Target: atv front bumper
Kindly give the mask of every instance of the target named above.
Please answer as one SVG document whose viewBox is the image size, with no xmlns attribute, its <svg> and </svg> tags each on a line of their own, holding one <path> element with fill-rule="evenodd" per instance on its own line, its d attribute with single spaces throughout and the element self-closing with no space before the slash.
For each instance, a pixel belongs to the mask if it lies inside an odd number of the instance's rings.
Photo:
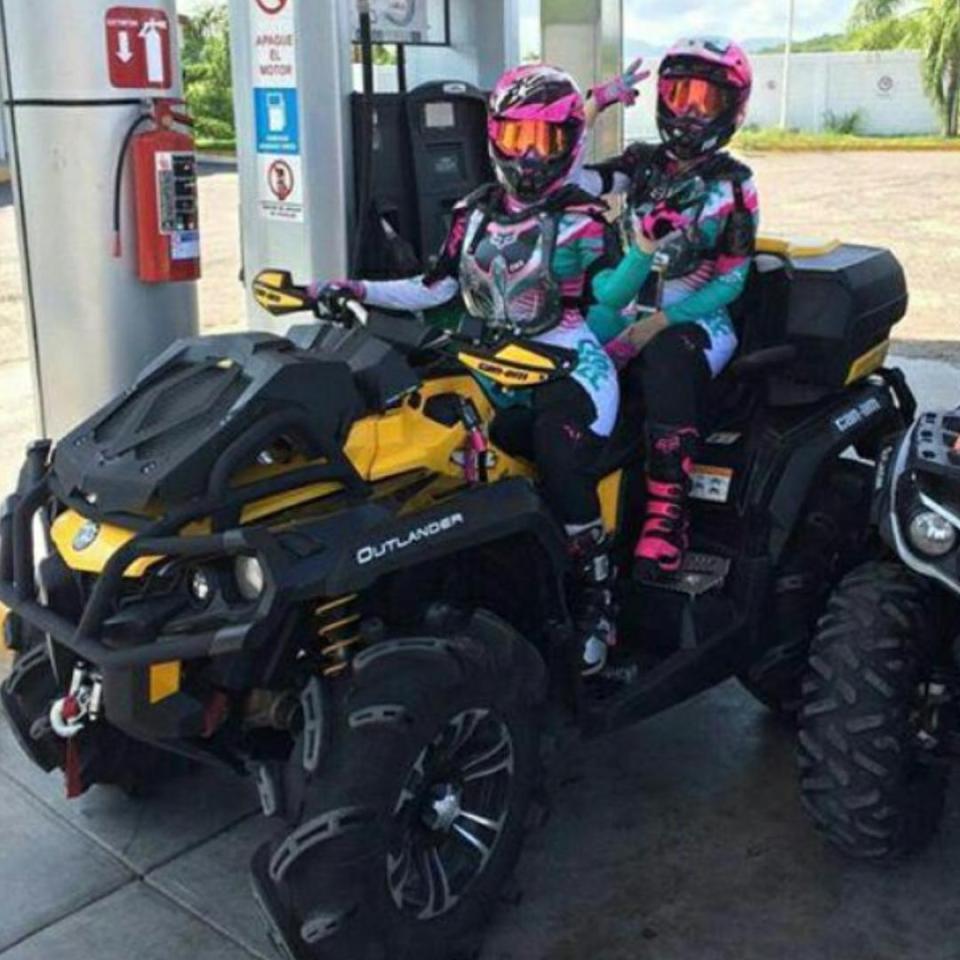
<svg viewBox="0 0 960 960">
<path fill-rule="evenodd" d="M 180 621 L 173 630 L 128 628 L 122 631 L 106 629 L 124 585 L 126 571 L 141 558 L 163 558 L 164 563 L 185 563 L 211 557 L 229 560 L 242 555 L 275 557 L 278 550 L 266 530 L 238 529 L 219 534 L 192 537 L 152 535 L 148 530 L 119 549 L 85 591 L 80 591 L 75 576 L 57 557 L 36 569 L 34 518 L 50 504 L 53 496 L 45 476 L 27 489 L 7 499 L 0 513 L 0 601 L 9 611 L 3 633 L 7 647 L 24 652 L 38 641 L 48 641 L 49 653 L 62 687 L 66 687 L 74 667 L 81 665 L 96 674 L 103 687 L 105 716 L 113 724 L 133 736 L 149 740 L 183 739 L 203 735 L 208 725 L 205 704 L 180 689 L 180 663 L 240 652 L 257 644 L 277 621 L 277 591 L 269 578 L 258 601 L 217 618 L 216 627 L 191 631 Z M 73 619 L 64 610 L 80 611 Z M 67 593 L 71 601 L 60 602 Z"/>
<path fill-rule="evenodd" d="M 190 695 L 190 683 L 170 682 L 170 676 L 190 675 L 191 661 L 201 661 L 204 671 L 215 670 L 207 687 L 244 694 L 254 687 L 270 688 L 285 663 L 284 650 L 295 630 L 307 627 L 301 611 L 320 602 L 365 592 L 386 575 L 514 535 L 527 534 L 539 541 L 558 572 L 566 561 L 562 535 L 527 479 L 513 478 L 458 491 L 453 497 L 407 517 L 395 500 L 344 499 L 337 510 L 275 526 L 238 527 L 203 536 L 181 533 L 188 525 L 217 514 L 210 504 L 170 514 L 136 533 L 112 554 L 98 574 L 81 575 L 57 552 L 36 571 L 34 519 L 74 505 L 60 491 L 47 465 L 49 446 L 31 453 L 16 494 L 7 500 L 0 515 L 0 602 L 12 612 L 4 631 L 7 646 L 20 651 L 45 642 L 62 688 L 78 665 L 101 680 L 105 720 L 138 739 L 157 741 L 209 736 L 209 705 Z M 229 569 L 240 556 L 256 557 L 264 571 L 264 588 L 255 602 L 219 604 L 214 615 L 148 616 L 140 579 L 130 577 L 131 568 L 182 564 L 187 569 L 212 564 Z M 118 611 L 127 612 L 118 630 Z"/>
</svg>

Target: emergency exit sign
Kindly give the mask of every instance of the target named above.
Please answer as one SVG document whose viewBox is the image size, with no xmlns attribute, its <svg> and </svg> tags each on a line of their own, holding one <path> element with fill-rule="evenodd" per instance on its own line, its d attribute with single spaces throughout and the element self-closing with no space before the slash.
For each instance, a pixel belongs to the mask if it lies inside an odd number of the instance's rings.
<svg viewBox="0 0 960 960">
<path fill-rule="evenodd" d="M 150 89 L 167 90 L 173 85 L 172 64 L 173 30 L 167 13 L 162 9 L 148 9 L 136 7 L 114 7 L 107 11 L 105 21 L 109 80 L 112 86 L 119 89 Z"/>
</svg>

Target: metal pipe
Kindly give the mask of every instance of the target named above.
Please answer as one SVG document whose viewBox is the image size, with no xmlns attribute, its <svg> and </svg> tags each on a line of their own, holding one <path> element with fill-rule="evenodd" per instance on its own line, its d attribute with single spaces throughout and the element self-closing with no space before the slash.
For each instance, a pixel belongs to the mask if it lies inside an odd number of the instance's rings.
<svg viewBox="0 0 960 960">
<path fill-rule="evenodd" d="M 789 7 L 787 36 L 784 51 L 784 59 L 781 98 L 780 128 L 786 131 L 788 124 L 790 91 L 793 41 L 794 37 L 796 12 L 796 0 L 789 0 Z"/>
</svg>

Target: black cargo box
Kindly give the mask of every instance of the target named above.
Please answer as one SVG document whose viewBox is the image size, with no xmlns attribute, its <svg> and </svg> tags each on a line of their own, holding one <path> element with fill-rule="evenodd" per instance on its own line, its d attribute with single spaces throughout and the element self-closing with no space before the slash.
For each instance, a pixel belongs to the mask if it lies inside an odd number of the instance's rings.
<svg viewBox="0 0 960 960">
<path fill-rule="evenodd" d="M 838 389 L 875 371 L 882 364 L 892 328 L 906 315 L 908 300 L 906 278 L 901 264 L 889 250 L 856 245 L 840 245 L 828 252 L 810 257 L 758 255 L 751 287 L 740 309 L 745 351 L 786 343 L 796 346 L 798 357 L 786 374 L 791 380 L 828 389 Z"/>
</svg>

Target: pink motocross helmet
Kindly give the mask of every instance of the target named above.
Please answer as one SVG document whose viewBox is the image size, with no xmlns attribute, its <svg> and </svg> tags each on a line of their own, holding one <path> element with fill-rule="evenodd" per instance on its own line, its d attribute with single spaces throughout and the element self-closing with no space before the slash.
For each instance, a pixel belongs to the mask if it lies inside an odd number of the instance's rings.
<svg viewBox="0 0 960 960">
<path fill-rule="evenodd" d="M 663 141 L 677 159 L 690 160 L 719 150 L 730 141 L 745 119 L 753 82 L 753 72 L 746 52 L 732 41 L 717 39 L 686 39 L 677 43 L 666 55 L 660 65 L 658 91 L 658 124 Z"/>
<path fill-rule="evenodd" d="M 526 202 L 533 202 L 561 187 L 582 155 L 586 139 L 585 100 L 574 79 L 564 71 L 546 65 L 528 65 L 509 71 L 498 81 L 490 98 L 488 128 L 490 154 L 499 180 L 510 194 Z"/>
</svg>

